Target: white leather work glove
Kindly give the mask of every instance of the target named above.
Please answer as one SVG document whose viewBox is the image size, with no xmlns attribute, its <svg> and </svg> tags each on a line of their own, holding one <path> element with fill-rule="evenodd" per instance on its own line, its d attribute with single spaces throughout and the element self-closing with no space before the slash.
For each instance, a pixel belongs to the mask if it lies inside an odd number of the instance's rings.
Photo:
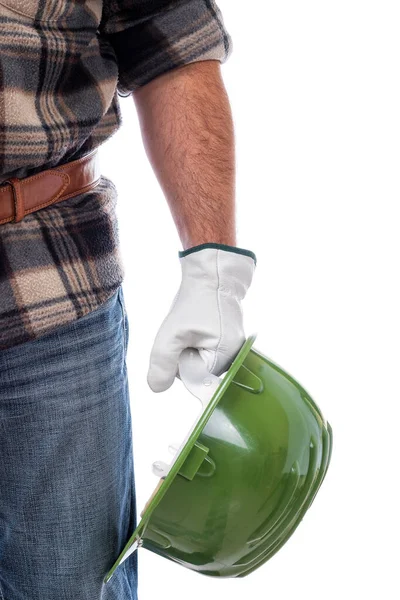
<svg viewBox="0 0 400 600">
<path fill-rule="evenodd" d="M 151 353 L 147 380 L 150 387 L 154 392 L 161 392 L 169 389 L 178 373 L 178 363 L 181 352 L 187 348 L 196 348 L 205 362 L 210 373 L 221 375 L 231 364 L 245 340 L 241 302 L 251 283 L 256 263 L 256 257 L 252 252 L 240 248 L 218 244 L 207 243 L 179 252 L 179 256 L 182 270 L 182 281 L 168 314 L 157 333 Z"/>
</svg>

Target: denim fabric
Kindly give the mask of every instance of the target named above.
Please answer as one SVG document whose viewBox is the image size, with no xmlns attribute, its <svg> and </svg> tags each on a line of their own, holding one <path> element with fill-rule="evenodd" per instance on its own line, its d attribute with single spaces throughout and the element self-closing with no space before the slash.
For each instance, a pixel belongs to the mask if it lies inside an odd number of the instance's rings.
<svg viewBox="0 0 400 600">
<path fill-rule="evenodd" d="M 104 584 L 103 579 L 125 545 L 136 525 L 136 509 L 130 404 L 126 364 L 129 328 L 121 285 L 116 293 L 98 308 L 72 323 L 63 326 L 46 335 L 0 352 L 0 600 L 137 600 L 137 553 L 133 553 L 116 571 L 109 583 Z"/>
</svg>

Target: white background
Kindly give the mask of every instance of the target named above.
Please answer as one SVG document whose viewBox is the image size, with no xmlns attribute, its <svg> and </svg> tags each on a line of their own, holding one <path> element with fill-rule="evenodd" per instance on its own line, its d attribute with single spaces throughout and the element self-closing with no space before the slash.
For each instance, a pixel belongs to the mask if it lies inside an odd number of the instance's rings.
<svg viewBox="0 0 400 600">
<path fill-rule="evenodd" d="M 259 259 L 254 282 L 243 304 L 247 333 L 259 332 L 255 347 L 282 366 L 310 392 L 333 427 L 334 445 L 330 469 L 313 505 L 288 543 L 268 562 L 246 578 L 216 580 L 192 572 L 144 550 L 139 551 L 139 600 L 203 600 L 207 598 L 295 600 L 353 598 L 399 598 L 398 568 L 399 512 L 399 257 L 400 63 L 399 6 L 397 2 L 343 1 L 238 2 L 219 0 L 225 23 L 233 39 L 233 53 L 221 69 L 234 113 L 237 150 L 238 245 L 253 250 Z M 169 307 L 181 279 L 177 252 L 181 247 L 166 202 L 144 153 L 133 98 L 121 100 L 123 127 L 101 150 L 103 171 L 118 187 L 121 246 L 126 270 L 124 289 L 130 327 L 128 358 L 132 410 L 138 513 L 143 507 L 158 482 L 150 467 L 155 460 L 172 458 L 166 450 L 169 443 L 180 443 L 200 408 L 178 380 L 165 394 L 152 394 L 146 383 L 148 359 L 155 334 Z"/>
</svg>

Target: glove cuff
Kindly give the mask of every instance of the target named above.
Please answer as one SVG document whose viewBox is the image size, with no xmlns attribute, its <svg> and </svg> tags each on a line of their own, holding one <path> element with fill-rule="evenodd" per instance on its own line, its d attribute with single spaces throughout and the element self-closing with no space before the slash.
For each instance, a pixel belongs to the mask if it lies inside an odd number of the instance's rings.
<svg viewBox="0 0 400 600">
<path fill-rule="evenodd" d="M 244 255 L 253 258 L 255 265 L 257 262 L 256 255 L 252 251 L 237 247 L 223 244 L 215 243 L 206 243 L 195 246 L 183 251 L 179 251 L 179 258 L 182 258 L 190 254 L 209 248 L 213 249 L 217 249 Z"/>
</svg>

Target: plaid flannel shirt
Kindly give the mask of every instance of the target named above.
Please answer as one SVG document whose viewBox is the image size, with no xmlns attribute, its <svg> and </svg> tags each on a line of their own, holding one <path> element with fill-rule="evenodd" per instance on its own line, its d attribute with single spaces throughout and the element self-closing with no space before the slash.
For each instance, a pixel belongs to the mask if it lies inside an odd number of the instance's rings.
<svg viewBox="0 0 400 600">
<path fill-rule="evenodd" d="M 81 157 L 110 138 L 122 124 L 118 96 L 127 96 L 157 76 L 178 66 L 196 61 L 212 59 L 224 62 L 231 53 L 232 42 L 223 22 L 220 10 L 212 0 L 0 0 L 0 184 L 12 176 L 22 178 Z M 0 225 L 0 350 L 35 338 L 82 317 L 98 307 L 114 293 L 124 278 L 124 266 L 120 255 L 116 214 L 117 190 L 110 180 L 102 176 L 100 184 L 92 190 L 25 216 L 21 222 Z"/>
</svg>

